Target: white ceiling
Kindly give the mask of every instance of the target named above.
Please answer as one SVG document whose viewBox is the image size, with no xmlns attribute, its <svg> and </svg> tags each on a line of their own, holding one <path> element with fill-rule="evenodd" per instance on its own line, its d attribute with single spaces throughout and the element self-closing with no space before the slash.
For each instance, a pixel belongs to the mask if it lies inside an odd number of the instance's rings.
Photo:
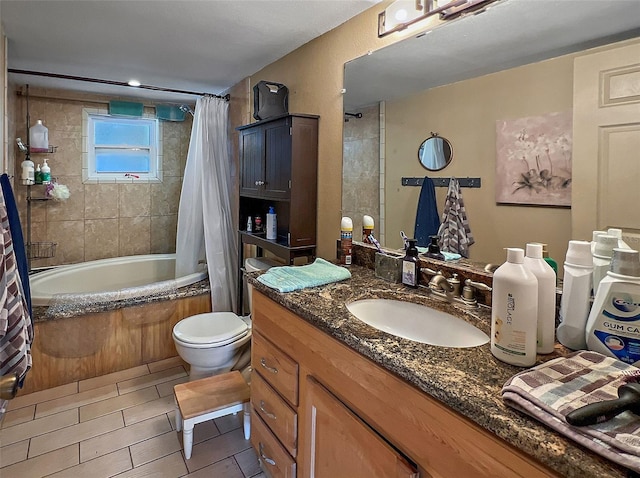
<svg viewBox="0 0 640 478">
<path fill-rule="evenodd" d="M 8 65 L 10 69 L 36 71 L 124 82 L 134 78 L 145 85 L 207 93 L 219 94 L 238 82 L 311 40 L 336 27 L 381 0 L 135 0 L 124 1 L 102 0 L 0 0 L 0 17 L 8 43 Z M 10 74 L 9 81 L 17 83 L 180 102 L 194 102 L 196 97 L 67 80 L 54 80 L 33 76 Z M 264 78 L 275 82 L 279 78 Z"/>
<path fill-rule="evenodd" d="M 640 36 L 640 0 L 499 0 L 480 13 L 445 22 L 425 34 L 418 34 L 347 63 L 345 70 L 345 110 L 352 110 L 384 100 L 396 99 L 431 88 L 578 51 L 624 39 Z"/>
</svg>

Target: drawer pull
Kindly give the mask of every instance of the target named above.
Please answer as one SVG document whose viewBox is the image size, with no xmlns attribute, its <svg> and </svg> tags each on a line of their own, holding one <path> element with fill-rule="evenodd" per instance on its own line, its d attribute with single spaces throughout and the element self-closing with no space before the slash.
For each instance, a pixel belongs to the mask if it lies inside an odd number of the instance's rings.
<svg viewBox="0 0 640 478">
<path fill-rule="evenodd" d="M 267 411 L 264 407 L 265 406 L 265 402 L 262 400 L 260 400 L 259 409 L 268 417 L 274 420 L 277 419 L 276 415 Z"/>
<path fill-rule="evenodd" d="M 275 466 L 276 464 L 275 460 L 272 459 L 266 456 L 263 451 L 264 446 L 262 442 L 260 442 L 259 445 L 259 452 L 260 456 L 266 463 L 270 465 Z"/>
<path fill-rule="evenodd" d="M 260 363 L 262 367 L 272 373 L 276 374 L 278 373 L 278 369 L 277 368 L 268 366 L 266 362 L 265 358 L 261 358 L 261 359 Z"/>
</svg>

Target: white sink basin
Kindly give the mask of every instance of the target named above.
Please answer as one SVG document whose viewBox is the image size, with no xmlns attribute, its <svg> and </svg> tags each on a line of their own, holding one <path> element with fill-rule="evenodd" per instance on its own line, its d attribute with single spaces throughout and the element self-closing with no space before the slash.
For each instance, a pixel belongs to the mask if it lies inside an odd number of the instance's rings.
<svg viewBox="0 0 640 478">
<path fill-rule="evenodd" d="M 489 337 L 482 331 L 465 321 L 452 315 L 414 303 L 384 299 L 364 299 L 347 304 L 348 311 L 360 320 L 377 329 L 396 336 L 436 346 L 461 348 L 481 346 L 489 342 Z"/>
</svg>

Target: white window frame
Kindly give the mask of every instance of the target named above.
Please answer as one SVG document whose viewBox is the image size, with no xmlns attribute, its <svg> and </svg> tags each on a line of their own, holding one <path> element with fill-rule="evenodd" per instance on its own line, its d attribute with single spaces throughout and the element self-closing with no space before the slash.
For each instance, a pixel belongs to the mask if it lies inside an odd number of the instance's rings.
<svg viewBox="0 0 640 478">
<path fill-rule="evenodd" d="M 83 109 L 83 183 L 87 184 L 110 183 L 121 183 L 144 182 L 158 183 L 162 182 L 162 125 L 153 115 L 145 115 L 140 118 L 109 115 L 106 110 L 88 109 Z M 149 151 L 150 165 L 148 173 L 132 172 L 129 176 L 125 173 L 104 173 L 96 171 L 96 150 L 94 128 L 94 120 L 104 120 L 106 119 L 125 123 L 129 122 L 133 124 L 141 121 L 151 125 L 151 135 Z M 127 150 L 127 145 L 122 147 Z"/>
</svg>

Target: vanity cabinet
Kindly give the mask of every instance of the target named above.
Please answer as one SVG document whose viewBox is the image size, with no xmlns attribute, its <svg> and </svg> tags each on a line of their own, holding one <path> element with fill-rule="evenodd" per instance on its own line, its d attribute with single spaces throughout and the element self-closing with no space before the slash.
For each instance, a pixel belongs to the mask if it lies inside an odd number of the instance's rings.
<svg viewBox="0 0 640 478">
<path fill-rule="evenodd" d="M 446 406 L 315 327 L 258 291 L 253 292 L 253 310 L 254 350 L 252 354 L 252 365 L 257 382 L 252 380 L 252 423 L 257 424 L 258 432 L 252 435 L 252 443 L 259 455 L 262 466 L 274 477 L 287 476 L 326 478 L 345 476 L 352 478 L 427 477 L 445 477 L 466 476 L 504 478 L 523 477 L 529 478 L 558 476 L 542 465 Z M 263 378 L 297 416 L 295 454 L 288 452 L 280 431 L 268 423 L 259 407 Z M 273 369 L 269 351 L 283 355 L 297 367 L 297 395 L 290 395 L 272 380 L 262 362 Z M 281 464 L 274 456 L 283 451 L 280 455 Z"/>
</svg>

